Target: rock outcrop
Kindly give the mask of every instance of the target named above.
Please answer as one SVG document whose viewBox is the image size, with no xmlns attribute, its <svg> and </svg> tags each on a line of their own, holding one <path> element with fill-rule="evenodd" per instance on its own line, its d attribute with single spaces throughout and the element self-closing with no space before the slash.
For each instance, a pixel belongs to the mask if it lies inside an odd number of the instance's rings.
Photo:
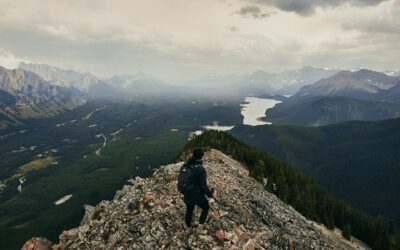
<svg viewBox="0 0 400 250">
<path fill-rule="evenodd" d="M 229 249 L 356 249 L 354 244 L 344 239 L 338 234 L 331 233 L 305 218 L 291 207 L 280 200 L 274 195 L 266 191 L 260 183 L 248 176 L 248 171 L 239 163 L 218 151 L 213 150 L 206 153 L 204 165 L 207 170 L 209 186 L 214 187 L 218 192 L 218 198 L 210 200 L 210 215 L 206 227 L 197 227 L 191 234 L 186 230 L 183 220 L 185 208 L 181 195 L 177 191 L 177 175 L 182 163 L 167 165 L 157 170 L 152 177 L 145 179 L 137 177 L 129 181 L 131 185 L 126 185 L 117 192 L 113 200 L 109 201 L 103 201 L 95 207 L 85 206 L 86 212 L 80 226 L 62 233 L 58 244 L 53 246 L 53 249 Z M 196 207 L 194 220 L 197 221 L 200 212 Z"/>
</svg>

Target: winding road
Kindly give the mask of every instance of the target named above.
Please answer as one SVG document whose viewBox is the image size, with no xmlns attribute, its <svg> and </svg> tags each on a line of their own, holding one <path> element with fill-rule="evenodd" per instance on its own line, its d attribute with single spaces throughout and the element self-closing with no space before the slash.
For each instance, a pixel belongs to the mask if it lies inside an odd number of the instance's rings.
<svg viewBox="0 0 400 250">
<path fill-rule="evenodd" d="M 104 134 L 100 134 L 95 136 L 98 138 L 103 137 L 104 141 L 102 146 L 98 149 L 96 151 L 96 155 L 100 156 L 99 155 L 101 154 L 101 150 L 106 146 L 107 142 L 107 138 Z"/>
</svg>

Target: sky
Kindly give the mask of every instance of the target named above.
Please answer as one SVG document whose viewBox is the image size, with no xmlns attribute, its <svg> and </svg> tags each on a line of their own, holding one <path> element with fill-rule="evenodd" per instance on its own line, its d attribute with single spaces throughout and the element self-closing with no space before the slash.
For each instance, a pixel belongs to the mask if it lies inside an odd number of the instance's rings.
<svg viewBox="0 0 400 250">
<path fill-rule="evenodd" d="M 307 66 L 320 67 L 324 66 L 344 69 L 365 68 L 376 70 L 400 70 L 400 0 L 198 0 L 9 0 L 0 0 L 0 65 L 14 69 L 20 61 L 42 63 L 83 72 L 89 71 L 101 77 L 105 77 L 117 74 L 133 74 L 137 72 L 145 72 L 166 81 L 186 81 L 203 76 L 241 74 L 257 70 L 276 72 Z"/>
</svg>

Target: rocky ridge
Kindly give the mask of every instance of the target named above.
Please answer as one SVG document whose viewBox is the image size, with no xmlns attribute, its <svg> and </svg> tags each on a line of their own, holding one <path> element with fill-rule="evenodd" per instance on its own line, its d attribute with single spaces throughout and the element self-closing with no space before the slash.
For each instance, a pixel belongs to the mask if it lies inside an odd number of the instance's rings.
<svg viewBox="0 0 400 250">
<path fill-rule="evenodd" d="M 234 249 L 295 249 L 339 249 L 359 249 L 363 247 L 345 240 L 339 235 L 323 230 L 321 226 L 306 219 L 291 207 L 280 200 L 274 195 L 266 191 L 260 183 L 248 176 L 248 171 L 239 163 L 218 151 L 213 150 L 207 152 L 204 161 L 204 165 L 207 170 L 209 186 L 214 187 L 218 192 L 218 199 L 210 199 L 210 213 L 207 229 L 199 227 L 192 233 L 187 232 L 183 221 L 185 206 L 177 189 L 177 175 L 182 163 L 172 164 L 159 168 L 151 178 L 143 179 L 138 177 L 129 180 L 130 184 L 117 191 L 113 201 L 103 201 L 95 207 L 85 206 L 86 212 L 80 226 L 62 233 L 59 237 L 59 243 L 51 247 L 55 249 Z M 34 238 L 25 244 L 24 249 L 34 249 L 36 242 L 49 242 L 40 238 Z M 196 222 L 200 211 L 195 209 Z M 45 245 L 43 249 L 49 249 Z"/>
<path fill-rule="evenodd" d="M 50 82 L 54 85 L 68 87 L 73 87 L 82 91 L 86 93 L 92 86 L 98 84 L 100 81 L 93 74 L 89 73 L 80 73 L 70 70 L 65 70 L 50 66 L 45 64 L 41 64 L 27 63 L 21 62 L 17 68 L 32 72 L 40 76 L 47 81 L 52 81 Z"/>
<path fill-rule="evenodd" d="M 99 79 L 96 76 L 89 72 L 84 73 L 80 73 L 72 70 L 66 70 L 44 64 L 40 64 L 28 63 L 21 62 L 18 67 L 20 69 L 35 73 L 50 83 L 55 86 L 60 86 L 72 89 L 78 90 L 86 95 L 89 100 L 98 99 L 103 99 L 112 100 L 122 98 L 125 96 L 123 92 L 115 88 L 106 82 Z"/>
</svg>

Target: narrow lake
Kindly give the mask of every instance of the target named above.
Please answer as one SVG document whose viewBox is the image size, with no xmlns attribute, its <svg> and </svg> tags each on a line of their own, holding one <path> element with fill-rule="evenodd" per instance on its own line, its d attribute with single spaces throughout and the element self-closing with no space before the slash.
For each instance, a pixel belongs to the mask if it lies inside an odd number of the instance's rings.
<svg viewBox="0 0 400 250">
<path fill-rule="evenodd" d="M 273 99 L 269 99 L 256 97 L 246 97 L 245 99 L 245 103 L 241 105 L 241 113 L 244 117 L 243 122 L 244 125 L 249 125 L 254 126 L 270 124 L 272 123 L 264 120 L 260 120 L 263 118 L 266 118 L 266 113 L 265 115 L 266 110 L 273 108 L 276 104 L 280 103 L 281 101 Z"/>
</svg>

